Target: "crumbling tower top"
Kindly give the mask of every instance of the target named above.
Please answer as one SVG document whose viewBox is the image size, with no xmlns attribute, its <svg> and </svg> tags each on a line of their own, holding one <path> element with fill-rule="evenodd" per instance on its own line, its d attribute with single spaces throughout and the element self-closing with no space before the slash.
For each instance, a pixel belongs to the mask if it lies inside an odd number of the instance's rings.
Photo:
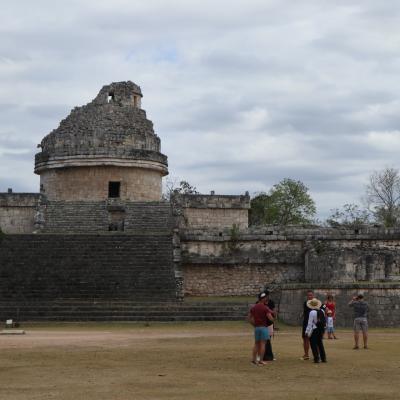
<svg viewBox="0 0 400 400">
<path fill-rule="evenodd" d="M 141 99 L 143 96 L 140 87 L 131 81 L 123 82 L 111 83 L 110 85 L 106 85 L 102 88 L 97 96 L 93 101 L 97 104 L 105 104 L 110 103 L 117 104 L 121 106 L 133 106 L 141 109 Z"/>
</svg>

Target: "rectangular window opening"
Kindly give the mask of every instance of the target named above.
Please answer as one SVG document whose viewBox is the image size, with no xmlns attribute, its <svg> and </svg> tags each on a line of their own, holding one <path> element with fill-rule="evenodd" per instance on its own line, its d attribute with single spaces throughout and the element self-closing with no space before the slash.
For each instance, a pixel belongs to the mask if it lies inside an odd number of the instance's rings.
<svg viewBox="0 0 400 400">
<path fill-rule="evenodd" d="M 119 198 L 120 196 L 120 182 L 109 182 L 109 190 L 108 197 L 111 198 Z"/>
</svg>

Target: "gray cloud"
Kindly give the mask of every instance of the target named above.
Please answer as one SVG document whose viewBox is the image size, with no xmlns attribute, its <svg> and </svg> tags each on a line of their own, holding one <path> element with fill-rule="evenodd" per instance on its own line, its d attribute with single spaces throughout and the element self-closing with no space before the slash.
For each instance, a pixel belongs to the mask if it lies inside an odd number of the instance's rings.
<svg viewBox="0 0 400 400">
<path fill-rule="evenodd" d="M 143 105 L 161 138 L 163 152 L 169 155 L 170 174 L 187 180 L 204 192 L 240 193 L 267 190 L 285 176 L 304 181 L 317 201 L 320 215 L 326 215 L 330 209 L 345 202 L 358 201 L 370 172 L 388 165 L 399 167 L 397 155 L 400 150 L 400 119 L 398 39 L 398 20 L 400 9 L 398 2 L 336 0 L 328 3 L 312 0 L 297 3 L 274 0 L 182 2 L 178 0 L 137 2 L 118 0 L 111 3 L 104 0 L 57 2 L 24 0 L 3 5 L 0 50 L 0 192 L 13 185 L 15 190 L 28 191 L 37 190 L 38 180 L 32 173 L 36 144 L 64 118 L 74 106 L 85 104 L 95 97 L 102 86 L 113 81 L 132 80 L 141 86 L 144 94 Z"/>
</svg>

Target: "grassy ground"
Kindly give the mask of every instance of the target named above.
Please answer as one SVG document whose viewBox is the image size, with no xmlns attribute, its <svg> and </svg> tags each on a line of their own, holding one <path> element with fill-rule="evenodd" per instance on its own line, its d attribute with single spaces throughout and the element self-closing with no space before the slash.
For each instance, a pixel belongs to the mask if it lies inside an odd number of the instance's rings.
<svg viewBox="0 0 400 400">
<path fill-rule="evenodd" d="M 371 330 L 370 350 L 352 351 L 352 333 L 348 330 L 338 330 L 338 341 L 325 340 L 328 358 L 328 364 L 316 364 L 298 360 L 302 354 L 299 330 L 282 326 L 272 344 L 278 360 L 264 367 L 256 367 L 250 364 L 250 352 L 252 344 L 252 332 L 249 324 L 236 323 L 191 323 L 142 325 L 138 324 L 69 324 L 24 326 L 27 332 L 25 336 L 0 336 L 0 399 L 15 400 L 55 399 L 66 400 L 138 399 L 142 400 L 155 399 L 225 400 L 266 398 L 277 399 L 315 400 L 394 399 L 399 398 L 400 386 L 400 330 Z"/>
</svg>

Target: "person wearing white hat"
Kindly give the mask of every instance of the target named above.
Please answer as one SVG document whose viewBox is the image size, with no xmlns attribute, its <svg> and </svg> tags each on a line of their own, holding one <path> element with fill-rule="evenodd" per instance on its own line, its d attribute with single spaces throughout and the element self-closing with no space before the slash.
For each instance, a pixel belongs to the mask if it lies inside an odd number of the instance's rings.
<svg viewBox="0 0 400 400">
<path fill-rule="evenodd" d="M 323 343 L 323 336 L 325 328 L 325 316 L 324 312 L 321 308 L 322 304 L 320 300 L 314 298 L 307 301 L 307 305 L 311 310 L 309 314 L 308 324 L 306 330 L 306 334 L 310 339 L 310 345 L 313 355 L 314 363 L 318 363 L 320 362 L 327 363 L 326 355 Z"/>
</svg>

